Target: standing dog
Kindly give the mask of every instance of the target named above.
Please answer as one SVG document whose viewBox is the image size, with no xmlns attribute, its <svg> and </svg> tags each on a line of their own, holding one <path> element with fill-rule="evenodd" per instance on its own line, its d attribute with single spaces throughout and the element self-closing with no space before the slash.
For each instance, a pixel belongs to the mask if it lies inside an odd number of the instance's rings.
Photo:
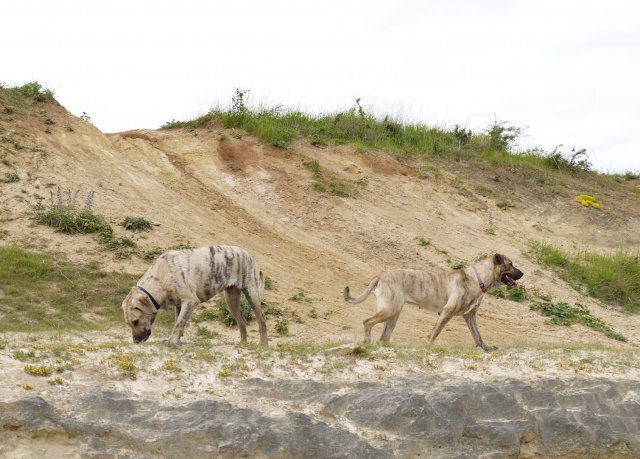
<svg viewBox="0 0 640 459">
<path fill-rule="evenodd" d="M 175 325 L 169 341 L 169 345 L 176 345 L 182 336 L 186 323 L 197 305 L 212 298 L 217 292 L 223 292 L 230 312 L 237 321 L 242 342 L 246 342 L 247 337 L 246 324 L 240 309 L 240 294 L 244 294 L 253 309 L 260 328 L 260 341 L 264 346 L 268 344 L 266 322 L 261 309 L 260 296 L 264 286 L 264 278 L 255 261 L 247 251 L 239 247 L 229 246 L 216 246 L 182 250 L 174 250 L 163 253 L 147 271 L 127 295 L 122 304 L 125 320 L 132 329 L 134 342 L 146 341 L 151 333 L 151 328 L 159 309 L 165 307 L 170 303 L 175 305 Z"/>
<path fill-rule="evenodd" d="M 508 285 L 516 286 L 516 281 L 522 277 L 523 273 L 512 265 L 511 259 L 496 253 L 491 259 L 487 259 L 476 267 L 455 270 L 448 272 L 432 272 L 403 269 L 389 270 L 375 277 L 364 292 L 357 298 L 351 298 L 348 286 L 344 291 L 344 299 L 350 303 L 356 304 L 365 300 L 374 288 L 377 301 L 376 315 L 363 321 L 366 342 L 371 343 L 371 328 L 377 323 L 386 322 L 380 341 L 389 341 L 390 337 L 405 303 L 412 303 L 438 313 L 439 317 L 428 337 L 431 345 L 453 316 L 462 315 L 470 330 L 476 345 L 486 350 L 494 350 L 498 347 L 486 345 L 481 338 L 476 321 L 476 313 L 488 286 L 500 281 Z"/>
</svg>

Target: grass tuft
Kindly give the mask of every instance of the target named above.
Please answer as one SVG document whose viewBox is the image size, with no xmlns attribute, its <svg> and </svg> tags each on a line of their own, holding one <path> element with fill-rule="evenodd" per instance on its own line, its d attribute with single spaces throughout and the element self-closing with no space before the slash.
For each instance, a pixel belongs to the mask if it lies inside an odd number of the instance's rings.
<svg viewBox="0 0 640 459">
<path fill-rule="evenodd" d="M 638 312 L 640 308 L 640 254 L 621 249 L 612 254 L 598 254 L 583 250 L 572 255 L 551 244 L 534 242 L 531 246 L 531 255 L 538 262 L 545 266 L 549 266 L 558 270 L 561 278 L 567 282 L 580 292 L 609 303 L 619 305 L 629 312 Z"/>
</svg>

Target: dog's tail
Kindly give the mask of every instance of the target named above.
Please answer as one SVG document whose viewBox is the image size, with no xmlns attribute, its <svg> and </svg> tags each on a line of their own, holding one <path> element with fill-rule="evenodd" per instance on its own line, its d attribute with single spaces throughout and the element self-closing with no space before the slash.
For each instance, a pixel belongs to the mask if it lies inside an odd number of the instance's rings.
<svg viewBox="0 0 640 459">
<path fill-rule="evenodd" d="M 349 286 L 345 287 L 344 294 L 344 298 L 348 303 L 356 304 L 360 303 L 366 299 L 374 288 L 376 287 L 380 279 L 377 275 L 370 283 L 367 288 L 360 296 L 356 298 L 352 298 L 350 295 L 350 291 Z"/>
</svg>

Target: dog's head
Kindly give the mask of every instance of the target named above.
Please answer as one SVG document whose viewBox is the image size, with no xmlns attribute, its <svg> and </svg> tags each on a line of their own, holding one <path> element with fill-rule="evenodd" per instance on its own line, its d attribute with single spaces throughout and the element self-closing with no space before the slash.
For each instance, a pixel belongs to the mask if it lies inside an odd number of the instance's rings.
<svg viewBox="0 0 640 459">
<path fill-rule="evenodd" d="M 523 277 L 523 272 L 516 268 L 513 264 L 510 259 L 503 255 L 499 254 L 495 254 L 493 258 L 494 279 L 498 279 L 508 286 L 517 287 L 517 283 L 516 281 Z"/>
<path fill-rule="evenodd" d="M 124 314 L 125 320 L 131 328 L 134 342 L 138 343 L 147 340 L 151 334 L 151 326 L 155 320 L 157 312 L 147 295 L 134 286 L 130 291 L 123 301 L 122 306 Z"/>
</svg>

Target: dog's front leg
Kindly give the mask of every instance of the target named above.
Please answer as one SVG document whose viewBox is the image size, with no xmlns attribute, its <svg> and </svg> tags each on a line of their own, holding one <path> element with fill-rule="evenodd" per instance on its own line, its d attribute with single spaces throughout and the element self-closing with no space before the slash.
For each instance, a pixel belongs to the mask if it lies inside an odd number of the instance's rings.
<svg viewBox="0 0 640 459">
<path fill-rule="evenodd" d="M 474 339 L 476 346 L 481 348 L 486 351 L 489 351 L 499 349 L 495 346 L 490 346 L 485 344 L 482 339 L 477 325 L 476 317 L 476 313 L 477 312 L 473 311 L 463 316 Z"/>
<path fill-rule="evenodd" d="M 182 300 L 180 306 L 176 310 L 177 315 L 176 320 L 173 331 L 168 343 L 170 345 L 177 345 L 183 335 L 185 326 L 193 311 L 199 302 L 199 301 L 191 299 L 189 300 Z"/>
<path fill-rule="evenodd" d="M 441 332 L 444 327 L 451 319 L 454 315 L 455 307 L 455 303 L 448 304 L 444 308 L 438 318 L 437 322 L 435 323 L 434 327 L 427 337 L 430 341 L 430 345 L 432 345 L 434 341 Z"/>
</svg>

